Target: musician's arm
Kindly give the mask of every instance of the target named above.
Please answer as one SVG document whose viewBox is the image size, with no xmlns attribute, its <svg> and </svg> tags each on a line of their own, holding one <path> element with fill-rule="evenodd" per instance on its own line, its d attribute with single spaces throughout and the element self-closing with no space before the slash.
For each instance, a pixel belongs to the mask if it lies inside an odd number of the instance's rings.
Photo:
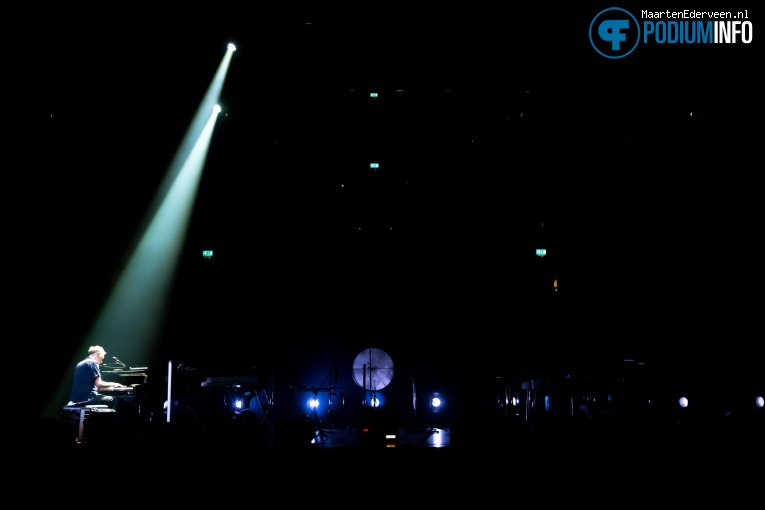
<svg viewBox="0 0 765 510">
<path fill-rule="evenodd" d="M 100 376 L 96 378 L 95 382 L 95 386 L 99 389 L 120 388 L 124 387 L 125 386 L 119 383 L 103 381 Z"/>
</svg>

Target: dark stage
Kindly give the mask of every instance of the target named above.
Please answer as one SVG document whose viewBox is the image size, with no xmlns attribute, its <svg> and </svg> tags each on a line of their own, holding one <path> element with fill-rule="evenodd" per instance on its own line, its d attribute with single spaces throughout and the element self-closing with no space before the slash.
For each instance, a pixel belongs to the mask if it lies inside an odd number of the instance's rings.
<svg viewBox="0 0 765 510">
<path fill-rule="evenodd" d="M 263 504 L 275 492 L 299 504 L 381 506 L 402 501 L 471 504 L 570 504 L 620 506 L 661 493 L 664 501 L 702 500 L 708 490 L 731 504 L 743 494 L 726 488 L 748 483 L 763 420 L 765 385 L 761 340 L 758 246 L 763 215 L 759 181 L 763 84 L 757 38 L 725 43 L 656 42 L 641 6 L 612 10 L 593 6 L 419 9 L 257 7 L 257 11 L 195 12 L 181 24 L 177 13 L 131 6 L 119 14 L 120 23 L 92 22 L 90 8 L 67 5 L 46 9 L 35 45 L 41 45 L 39 92 L 46 101 L 29 137 L 39 146 L 16 172 L 25 206 L 11 223 L 12 273 L 23 283 L 14 297 L 14 343 L 35 357 L 23 374 L 34 383 L 31 423 L 22 430 L 47 472 L 61 470 L 109 488 L 111 498 L 126 476 L 135 490 L 161 487 L 167 473 L 183 473 L 185 502 L 199 492 L 215 493 L 220 504 Z M 101 378 L 126 385 L 117 411 L 66 411 L 74 367 L 94 344 L 107 350 Z M 760 21 L 750 8 L 732 26 L 752 27 Z M 621 34 L 635 50 L 617 55 Z"/>
</svg>

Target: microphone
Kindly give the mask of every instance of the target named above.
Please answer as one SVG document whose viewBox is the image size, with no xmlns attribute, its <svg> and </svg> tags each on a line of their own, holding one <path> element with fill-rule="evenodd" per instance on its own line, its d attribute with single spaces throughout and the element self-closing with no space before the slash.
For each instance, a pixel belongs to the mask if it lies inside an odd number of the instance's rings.
<svg viewBox="0 0 765 510">
<path fill-rule="evenodd" d="M 123 368 L 127 366 L 116 357 L 113 356 L 113 359 L 123 367 Z"/>
</svg>

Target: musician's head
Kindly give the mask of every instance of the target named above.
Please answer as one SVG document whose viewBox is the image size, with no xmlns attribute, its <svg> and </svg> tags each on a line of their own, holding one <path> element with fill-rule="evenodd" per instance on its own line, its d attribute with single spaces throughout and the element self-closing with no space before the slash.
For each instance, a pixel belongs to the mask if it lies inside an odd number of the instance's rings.
<svg viewBox="0 0 765 510">
<path fill-rule="evenodd" d="M 88 352 L 88 356 L 92 358 L 102 364 L 106 354 L 105 349 L 100 346 L 97 345 L 89 347 Z"/>
</svg>

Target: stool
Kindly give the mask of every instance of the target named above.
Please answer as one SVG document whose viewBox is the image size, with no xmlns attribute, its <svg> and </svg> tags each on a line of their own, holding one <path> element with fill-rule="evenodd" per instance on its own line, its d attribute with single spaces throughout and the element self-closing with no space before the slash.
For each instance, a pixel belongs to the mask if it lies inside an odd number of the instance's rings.
<svg viewBox="0 0 765 510">
<path fill-rule="evenodd" d="M 88 405 L 84 403 L 74 403 L 70 402 L 62 408 L 66 411 L 77 425 L 78 432 L 77 435 L 77 443 L 86 443 L 85 426 L 86 421 L 92 412 L 96 412 L 100 413 L 105 412 L 116 412 L 112 409 L 109 409 L 107 405 L 100 404 Z"/>
</svg>

